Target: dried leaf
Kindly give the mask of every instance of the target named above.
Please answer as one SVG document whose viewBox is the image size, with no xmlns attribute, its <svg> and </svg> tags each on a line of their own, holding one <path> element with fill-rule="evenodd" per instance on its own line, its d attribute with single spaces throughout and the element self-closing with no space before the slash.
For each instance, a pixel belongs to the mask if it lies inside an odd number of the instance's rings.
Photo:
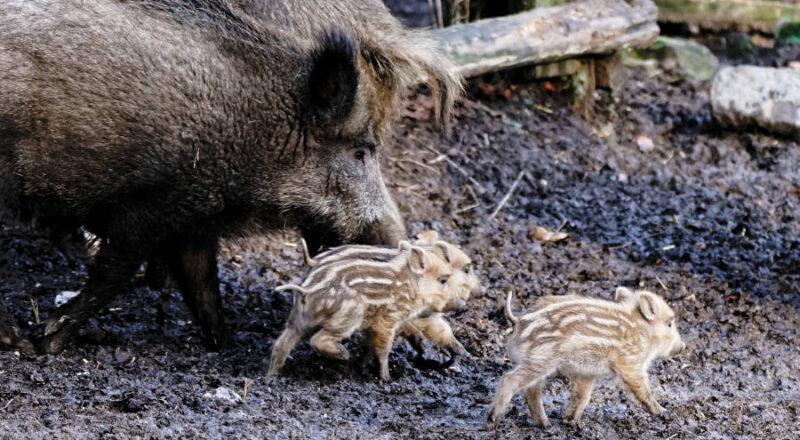
<svg viewBox="0 0 800 440">
<path fill-rule="evenodd" d="M 529 233 L 529 238 L 534 238 L 540 241 L 545 242 L 554 242 L 562 240 L 567 238 L 569 234 L 562 232 L 554 232 L 550 231 L 543 227 L 539 226 Z"/>
</svg>

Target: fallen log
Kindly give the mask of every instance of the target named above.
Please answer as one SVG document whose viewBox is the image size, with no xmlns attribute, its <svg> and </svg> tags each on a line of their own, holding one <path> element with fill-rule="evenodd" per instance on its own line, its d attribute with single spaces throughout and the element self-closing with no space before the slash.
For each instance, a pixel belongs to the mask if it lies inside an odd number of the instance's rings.
<svg viewBox="0 0 800 440">
<path fill-rule="evenodd" d="M 710 95 L 714 117 L 722 124 L 734 128 L 741 129 L 756 126 L 770 131 L 795 137 L 800 135 L 800 71 L 787 68 L 773 68 L 750 66 L 730 66 L 719 69 L 712 82 Z"/>
<path fill-rule="evenodd" d="M 648 47 L 660 33 L 656 22 L 658 10 L 650 0 L 585 0 L 553 7 L 541 8 L 510 16 L 488 19 L 431 31 L 432 36 L 454 64 L 457 71 L 467 77 L 532 64 L 541 64 L 585 55 L 608 54 L 618 49 Z"/>
<path fill-rule="evenodd" d="M 659 9 L 659 21 L 671 23 L 682 23 L 695 24 L 703 28 L 714 30 L 736 29 L 742 31 L 756 31 L 773 34 L 777 21 L 782 20 L 795 22 L 800 20 L 800 5 L 790 3 L 786 1 L 764 0 L 654 0 Z"/>
</svg>

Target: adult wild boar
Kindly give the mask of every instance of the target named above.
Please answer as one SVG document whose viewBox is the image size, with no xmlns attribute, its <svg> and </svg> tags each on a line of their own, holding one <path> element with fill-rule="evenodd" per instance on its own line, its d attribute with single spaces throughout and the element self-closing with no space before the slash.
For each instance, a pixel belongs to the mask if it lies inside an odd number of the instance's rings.
<svg viewBox="0 0 800 440">
<path fill-rule="evenodd" d="M 58 352 L 74 329 L 119 293 L 147 256 L 158 252 L 165 258 L 211 347 L 225 342 L 215 257 L 220 236 L 295 225 L 313 245 L 349 242 L 394 243 L 406 233 L 383 182 L 377 156 L 385 132 L 387 114 L 378 105 L 386 91 L 365 79 L 358 42 L 347 31 L 328 27 L 308 39 L 255 21 L 225 0 L 101 0 L 7 0 L 0 4 L 0 199 L 5 209 L 33 214 L 42 223 L 64 228 L 81 225 L 103 238 L 82 293 L 48 318 L 41 347 L 44 352 Z"/>
</svg>

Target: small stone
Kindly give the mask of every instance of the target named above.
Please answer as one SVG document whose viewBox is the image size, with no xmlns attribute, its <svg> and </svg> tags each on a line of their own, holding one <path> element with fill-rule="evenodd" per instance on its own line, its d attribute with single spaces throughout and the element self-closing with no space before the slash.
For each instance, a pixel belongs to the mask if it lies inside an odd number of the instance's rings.
<svg viewBox="0 0 800 440">
<path fill-rule="evenodd" d="M 61 291 L 55 298 L 54 302 L 56 307 L 61 307 L 72 299 L 76 297 L 80 294 L 80 291 Z"/>
<path fill-rule="evenodd" d="M 243 403 L 241 396 L 231 389 L 227 387 L 219 386 L 213 393 L 209 392 L 204 393 L 203 397 L 209 399 L 213 399 L 220 400 L 226 402 L 230 404 L 236 404 Z"/>
</svg>

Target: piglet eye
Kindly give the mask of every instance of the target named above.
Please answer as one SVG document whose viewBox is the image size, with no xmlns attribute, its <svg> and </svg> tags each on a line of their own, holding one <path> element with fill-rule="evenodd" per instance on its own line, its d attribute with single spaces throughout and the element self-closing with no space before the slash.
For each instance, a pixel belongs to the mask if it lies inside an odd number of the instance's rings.
<svg viewBox="0 0 800 440">
<path fill-rule="evenodd" d="M 467 275 L 468 274 L 471 272 L 471 266 L 467 265 L 469 266 L 465 266 L 464 271 Z"/>
<path fill-rule="evenodd" d="M 446 285 L 448 282 L 448 277 L 441 277 L 439 280 L 440 284 L 442 285 Z"/>
<path fill-rule="evenodd" d="M 359 150 L 356 151 L 354 155 L 356 160 L 358 160 L 364 163 L 365 155 L 366 154 L 364 150 L 359 149 Z"/>
<path fill-rule="evenodd" d="M 674 321 L 670 320 L 667 325 L 668 325 L 669 328 L 672 328 L 673 324 L 673 322 Z"/>
</svg>

